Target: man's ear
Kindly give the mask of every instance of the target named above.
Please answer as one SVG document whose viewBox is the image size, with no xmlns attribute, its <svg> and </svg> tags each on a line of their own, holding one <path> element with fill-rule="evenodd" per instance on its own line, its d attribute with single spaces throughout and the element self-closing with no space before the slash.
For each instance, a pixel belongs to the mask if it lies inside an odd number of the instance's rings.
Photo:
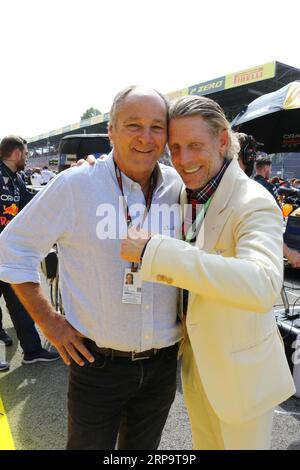
<svg viewBox="0 0 300 470">
<path fill-rule="evenodd" d="M 15 162 L 19 161 L 22 154 L 22 151 L 19 149 L 17 148 L 13 150 L 11 154 L 10 159 Z"/>
<path fill-rule="evenodd" d="M 229 130 L 225 129 L 220 132 L 219 136 L 220 152 L 223 157 L 226 155 L 228 149 L 229 139 L 228 131 Z"/>
<path fill-rule="evenodd" d="M 112 147 L 113 145 L 113 124 L 110 122 L 109 121 L 107 128 L 109 138 L 111 145 Z"/>
</svg>

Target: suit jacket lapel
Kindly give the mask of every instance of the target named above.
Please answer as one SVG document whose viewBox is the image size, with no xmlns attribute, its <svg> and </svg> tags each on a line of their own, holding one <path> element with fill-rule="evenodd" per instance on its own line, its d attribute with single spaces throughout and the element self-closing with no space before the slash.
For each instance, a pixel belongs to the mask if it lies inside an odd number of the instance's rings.
<svg viewBox="0 0 300 470">
<path fill-rule="evenodd" d="M 208 209 L 203 223 L 196 240 L 195 246 L 208 253 L 212 252 L 223 228 L 228 218 L 232 211 L 232 207 L 228 207 L 228 202 L 230 199 L 238 173 L 241 171 L 238 163 L 235 158 L 230 164 L 227 169 L 217 189 L 214 194 Z M 196 294 L 190 292 L 189 297 L 188 308 L 190 308 L 194 299 Z"/>
<path fill-rule="evenodd" d="M 227 206 L 230 199 L 238 173 L 241 171 L 238 163 L 236 159 L 232 160 L 225 173 L 217 189 L 214 194 L 203 223 L 202 226 L 202 237 L 199 233 L 195 245 L 207 252 L 211 252 L 212 251 L 225 224 L 233 208 Z"/>
<path fill-rule="evenodd" d="M 183 187 L 180 194 L 180 203 L 182 212 L 182 216 L 183 216 L 182 220 L 184 220 L 184 216 L 186 211 L 186 207 L 188 203 L 188 199 L 185 187 L 184 185 Z"/>
</svg>

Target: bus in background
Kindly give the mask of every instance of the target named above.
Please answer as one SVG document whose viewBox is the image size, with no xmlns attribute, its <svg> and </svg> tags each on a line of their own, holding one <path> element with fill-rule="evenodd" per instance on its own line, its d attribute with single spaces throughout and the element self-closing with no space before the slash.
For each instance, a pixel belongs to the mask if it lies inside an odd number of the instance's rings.
<svg viewBox="0 0 300 470">
<path fill-rule="evenodd" d="M 64 136 L 60 141 L 58 151 L 58 171 L 60 172 L 70 167 L 74 163 L 76 163 L 79 159 L 84 158 L 91 154 L 98 158 L 105 154 L 109 153 L 111 149 L 109 139 L 107 134 L 75 134 Z"/>
</svg>

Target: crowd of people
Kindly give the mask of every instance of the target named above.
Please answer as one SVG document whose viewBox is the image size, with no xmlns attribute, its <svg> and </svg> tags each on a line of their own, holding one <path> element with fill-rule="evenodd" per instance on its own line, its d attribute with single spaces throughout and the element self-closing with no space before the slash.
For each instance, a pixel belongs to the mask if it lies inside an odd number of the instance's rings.
<svg viewBox="0 0 300 470">
<path fill-rule="evenodd" d="M 157 449 L 166 420 L 175 395 L 178 356 L 182 356 L 182 377 L 184 396 L 189 415 L 194 449 L 266 449 L 270 447 L 273 413 L 274 407 L 291 396 L 295 390 L 272 308 L 281 289 L 283 278 L 283 260 L 282 215 L 274 192 L 266 184 L 270 175 L 259 173 L 259 160 L 251 142 L 244 148 L 239 136 L 233 133 L 221 107 L 209 98 L 197 96 L 181 97 L 170 104 L 161 92 L 145 87 L 133 86 L 120 91 L 113 101 L 108 129 L 113 151 L 105 158 L 61 173 L 27 204 L 27 193 L 16 173 L 23 168 L 28 146 L 23 138 L 4 138 L 0 146 L 1 172 L 6 195 L 12 197 L 16 208 L 9 211 L 0 240 L 0 289 L 3 283 L 18 304 L 16 314 L 34 329 L 34 321 L 58 352 L 43 351 L 37 337 L 35 346 L 27 349 L 21 339 L 25 326 L 16 331 L 24 351 L 24 362 L 53 361 L 60 356 L 70 368 L 68 399 L 68 449 L 120 450 Z M 65 317 L 55 311 L 40 286 L 39 264 L 54 244 L 58 244 L 61 288 Z M 169 221 L 153 216 L 154 208 L 175 207 L 173 215 Z M 166 148 L 167 138 L 173 167 L 157 163 Z M 180 211 L 179 200 L 182 207 L 189 207 L 183 221 L 177 216 Z M 249 168 L 256 166 L 256 181 L 252 180 Z M 102 223 L 107 210 L 111 216 Z"/>
<path fill-rule="evenodd" d="M 255 181 L 265 187 L 268 192 L 272 195 L 277 205 L 282 211 L 283 217 L 286 217 L 290 212 L 287 213 L 285 207 L 286 197 L 280 192 L 279 188 L 292 188 L 297 189 L 299 179 L 294 178 L 289 181 L 280 179 L 276 176 L 271 179 L 272 169 L 272 159 L 267 155 L 258 151 L 259 145 L 254 138 L 243 133 L 236 133 L 240 144 L 240 150 L 238 160 L 241 167 L 249 177 L 253 177 Z M 300 268 L 300 253 L 297 251 L 290 248 L 283 241 L 283 255 L 287 260 L 291 267 L 296 268 Z M 291 211 L 293 210 L 294 206 L 291 206 Z"/>
<path fill-rule="evenodd" d="M 43 168 L 30 168 L 26 169 L 25 173 L 25 177 L 28 183 L 29 184 L 30 184 L 34 187 L 38 187 L 48 184 L 51 179 L 55 177 L 57 173 L 55 171 L 51 170 L 50 170 L 48 166 L 44 166 Z"/>
</svg>

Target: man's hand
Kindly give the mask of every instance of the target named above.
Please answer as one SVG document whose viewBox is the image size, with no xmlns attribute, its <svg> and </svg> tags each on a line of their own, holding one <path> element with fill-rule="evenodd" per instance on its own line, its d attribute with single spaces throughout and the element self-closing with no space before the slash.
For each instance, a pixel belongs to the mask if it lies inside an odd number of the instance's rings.
<svg viewBox="0 0 300 470">
<path fill-rule="evenodd" d="M 290 265 L 294 268 L 299 268 L 300 266 L 300 254 L 296 251 L 290 249 L 287 258 Z"/>
<path fill-rule="evenodd" d="M 121 246 L 121 250 L 120 254 L 123 260 L 136 263 L 139 263 L 143 249 L 148 240 L 151 238 L 148 232 L 141 230 L 137 229 L 137 228 L 133 226 L 128 229 L 128 235 L 126 239 L 122 241 Z"/>
<path fill-rule="evenodd" d="M 77 161 L 76 166 L 80 166 L 85 163 L 87 163 L 91 165 L 94 165 L 96 163 L 96 159 L 94 155 L 90 154 L 91 155 L 88 155 L 86 159 L 83 158 Z"/>
<path fill-rule="evenodd" d="M 84 360 L 80 357 L 79 353 L 90 362 L 94 362 L 94 358 L 83 344 L 83 335 L 74 328 L 70 324 L 65 317 L 55 312 L 42 290 L 39 284 L 30 282 L 20 284 L 13 284 L 12 286 L 25 308 L 32 318 L 39 326 L 43 333 L 56 348 L 66 365 L 71 365 L 71 358 L 80 366 L 84 366 Z"/>
<path fill-rule="evenodd" d="M 47 318 L 48 319 L 39 325 L 43 333 L 47 338 L 55 347 L 59 353 L 66 365 L 71 365 L 71 358 L 80 366 L 84 366 L 84 360 L 79 355 L 79 353 L 90 362 L 94 362 L 94 358 L 84 345 L 82 339 L 84 336 L 79 332 L 67 321 L 65 317 L 57 313 L 52 316 Z"/>
</svg>

